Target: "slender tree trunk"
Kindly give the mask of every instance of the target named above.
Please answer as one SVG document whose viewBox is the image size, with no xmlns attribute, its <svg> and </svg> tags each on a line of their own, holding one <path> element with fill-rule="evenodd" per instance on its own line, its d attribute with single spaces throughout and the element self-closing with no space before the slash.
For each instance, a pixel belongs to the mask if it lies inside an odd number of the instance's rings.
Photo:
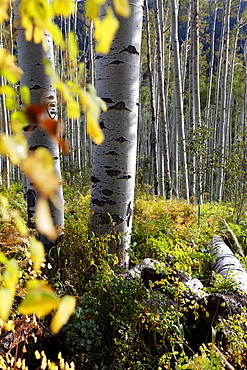
<svg viewBox="0 0 247 370">
<path fill-rule="evenodd" d="M 96 59 L 96 85 L 98 95 L 108 103 L 108 111 L 103 113 L 100 120 L 106 139 L 102 145 L 93 147 L 92 189 L 91 204 L 91 229 L 98 235 L 111 234 L 120 235 L 121 244 L 117 245 L 118 238 L 113 239 L 114 244 L 110 251 L 118 254 L 120 263 L 128 267 L 129 262 L 128 249 L 130 245 L 130 236 L 132 224 L 132 219 L 135 179 L 137 132 L 138 111 L 139 99 L 139 80 L 140 54 L 143 8 L 143 0 L 135 0 L 130 3 L 131 9 L 131 16 L 127 19 L 120 18 L 120 27 L 113 41 L 108 55 L 98 55 Z"/>
<path fill-rule="evenodd" d="M 189 190 L 188 177 L 187 162 L 186 145 L 184 123 L 184 116 L 183 97 L 182 82 L 181 67 L 179 47 L 178 32 L 178 0 L 171 0 L 171 38 L 173 50 L 174 81 L 175 103 L 176 120 L 178 128 L 177 130 L 178 134 L 178 143 L 180 147 L 180 156 L 182 172 L 182 176 L 183 183 L 182 188 L 184 187 L 183 192 L 186 200 L 189 201 Z"/>
<path fill-rule="evenodd" d="M 163 68 L 163 57 L 161 39 L 161 33 L 159 11 L 159 5 L 158 0 L 154 0 L 155 24 L 156 31 L 157 59 L 158 78 L 159 98 L 159 103 L 160 115 L 162 127 L 162 133 L 163 145 L 162 143 L 164 163 L 163 166 L 164 170 L 165 186 L 165 194 L 168 200 L 170 199 L 172 194 L 171 182 L 170 167 L 170 159 L 168 143 L 168 135 L 167 118 L 166 111 L 165 92 Z"/>
<path fill-rule="evenodd" d="M 150 95 L 151 117 L 151 150 L 153 166 L 154 189 L 154 193 L 159 196 L 159 182 L 158 177 L 157 154 L 157 137 L 156 118 L 155 105 L 154 82 L 153 73 L 151 59 L 151 53 L 150 30 L 150 22 L 149 17 L 148 0 L 145 0 L 144 9 L 145 7 L 146 27 L 147 52 L 148 69 L 149 79 Z"/>
<path fill-rule="evenodd" d="M 225 6 L 224 28 L 223 39 L 223 66 L 222 70 L 221 93 L 221 98 L 220 121 L 220 137 L 221 159 L 221 164 L 219 172 L 219 182 L 217 194 L 217 199 L 220 203 L 223 198 L 223 188 L 225 172 L 224 170 L 225 162 L 225 146 L 226 140 L 225 136 L 226 132 L 227 102 L 227 89 L 228 65 L 229 43 L 230 16 L 231 6 L 231 0 L 227 0 Z"/>
<path fill-rule="evenodd" d="M 208 129 L 212 131 L 212 139 L 210 135 L 208 146 L 208 156 L 215 148 L 215 127 L 212 127 L 211 118 L 210 120 L 211 114 L 211 106 L 212 86 L 213 76 L 215 60 L 215 35 L 216 27 L 217 13 L 218 9 L 217 2 L 219 0 L 214 0 L 214 17 L 212 26 L 211 41 L 211 56 L 209 70 L 209 77 L 208 86 L 207 99 L 205 117 L 205 124 Z M 209 175 L 209 185 L 210 201 L 214 200 L 213 199 L 213 194 L 214 172 L 214 166 L 212 165 Z"/>
</svg>

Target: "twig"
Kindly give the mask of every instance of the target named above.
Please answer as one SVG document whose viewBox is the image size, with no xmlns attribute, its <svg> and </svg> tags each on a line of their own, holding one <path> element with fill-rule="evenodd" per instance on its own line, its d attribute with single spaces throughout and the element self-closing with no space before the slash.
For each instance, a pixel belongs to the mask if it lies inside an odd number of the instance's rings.
<svg viewBox="0 0 247 370">
<path fill-rule="evenodd" d="M 225 219 L 224 222 L 233 239 L 235 244 L 237 247 L 241 256 L 245 259 L 246 259 L 246 258 L 242 249 L 239 243 L 237 238 L 232 230 L 226 221 Z"/>
<path fill-rule="evenodd" d="M 231 370 L 235 370 L 235 369 L 228 361 L 222 353 L 215 344 L 212 344 L 213 347 L 220 356 L 223 361 L 228 369 Z"/>
</svg>

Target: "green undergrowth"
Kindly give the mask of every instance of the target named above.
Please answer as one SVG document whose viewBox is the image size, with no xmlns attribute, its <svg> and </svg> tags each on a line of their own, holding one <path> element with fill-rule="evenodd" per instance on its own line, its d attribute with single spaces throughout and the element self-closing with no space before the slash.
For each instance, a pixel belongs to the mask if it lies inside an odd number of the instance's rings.
<svg viewBox="0 0 247 370">
<path fill-rule="evenodd" d="M 184 286 L 171 276 L 173 270 L 180 270 L 194 278 L 200 279 L 208 292 L 226 293 L 234 289 L 232 282 L 221 278 L 210 270 L 209 263 L 208 243 L 218 233 L 239 257 L 239 252 L 227 227 L 225 221 L 237 238 L 245 254 L 246 252 L 246 240 L 247 218 L 244 211 L 237 224 L 234 208 L 229 204 L 207 203 L 201 206 L 189 204 L 181 200 L 168 200 L 141 192 L 136 194 L 133 223 L 132 243 L 130 250 L 130 268 L 149 256 L 164 264 L 163 278 L 161 282 L 152 284 L 148 287 L 139 279 L 129 279 L 125 277 L 125 271 L 119 267 L 117 257 L 108 251 L 108 246 L 114 237 L 112 235 L 100 238 L 88 233 L 90 193 L 64 184 L 65 212 L 65 236 L 63 244 L 48 256 L 51 267 L 49 274 L 50 282 L 59 294 L 73 294 L 77 299 L 77 308 L 69 321 L 62 329 L 58 336 L 46 345 L 47 337 L 37 338 L 37 345 L 27 339 L 26 347 L 28 355 L 38 349 L 53 352 L 55 359 L 60 349 L 64 358 L 68 363 L 75 362 L 75 369 L 96 370 L 194 369 L 217 370 L 227 368 L 226 361 L 234 365 L 236 369 L 244 368 L 246 352 L 246 325 L 245 313 L 227 319 L 215 327 L 215 338 L 208 332 L 206 341 L 198 340 L 191 332 L 191 320 L 197 325 L 199 306 L 192 302 L 189 311 L 183 298 Z M 11 256 L 18 258 L 20 268 L 26 269 L 25 245 L 21 250 L 21 240 L 14 231 L 14 225 L 10 224 L 7 233 L 0 220 L 1 249 Z M 26 208 L 21 186 L 14 185 L 7 191 L 4 187 L 1 193 L 8 196 L 11 208 L 18 209 L 21 214 L 25 216 Z M 172 261 L 172 267 L 165 262 Z M 27 370 L 36 370 L 35 366 Z M 13 311 L 12 318 L 16 317 Z"/>
<path fill-rule="evenodd" d="M 239 346 L 239 352 L 234 355 L 230 338 L 240 334 L 244 337 L 244 333 L 238 325 L 230 325 L 226 335 L 222 335 L 222 328 L 218 328 L 218 353 L 210 343 L 210 335 L 207 343 L 199 343 L 192 348 L 186 339 L 188 334 L 187 311 L 179 304 L 175 306 L 164 303 L 164 294 L 155 285 L 147 289 L 139 279 L 129 280 L 124 278 L 124 271 L 119 270 L 115 256 L 108 253 L 108 244 L 112 236 L 103 238 L 89 237 L 87 227 L 88 223 L 90 194 L 75 193 L 69 188 L 65 188 L 66 210 L 66 226 L 64 252 L 68 262 L 67 279 L 78 297 L 78 305 L 75 313 L 69 322 L 62 330 L 62 338 L 73 352 L 72 358 L 76 361 L 78 368 L 94 370 L 123 369 L 214 369 L 219 370 L 225 368 L 225 362 L 221 359 L 225 349 L 229 351 L 224 355 L 233 363 L 238 365 L 245 352 L 244 339 Z M 244 214 L 237 226 L 235 222 L 234 208 L 227 204 L 207 203 L 201 206 L 189 204 L 181 200 L 168 200 L 142 193 L 136 195 L 133 222 L 132 243 L 130 251 L 130 263 L 133 267 L 148 256 L 165 263 L 167 257 L 172 258 L 174 268 L 201 280 L 208 291 L 225 293 L 231 284 L 222 280 L 209 269 L 208 243 L 217 234 L 223 237 L 236 253 L 238 252 L 225 223 L 229 225 L 239 240 L 243 242 L 247 221 Z M 179 284 L 173 286 L 169 279 L 164 281 L 165 291 L 178 299 L 183 289 Z M 195 320 L 197 320 L 197 306 L 191 308 Z"/>
</svg>

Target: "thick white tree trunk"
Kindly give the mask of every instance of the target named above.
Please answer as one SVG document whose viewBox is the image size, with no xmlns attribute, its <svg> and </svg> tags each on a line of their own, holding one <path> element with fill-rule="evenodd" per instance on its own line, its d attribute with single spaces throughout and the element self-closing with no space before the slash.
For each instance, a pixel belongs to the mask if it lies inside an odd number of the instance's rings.
<svg viewBox="0 0 247 370">
<path fill-rule="evenodd" d="M 134 194 L 136 161 L 137 129 L 139 97 L 139 79 L 141 38 L 143 10 L 143 0 L 130 0 L 131 16 L 126 19 L 120 18 L 120 27 L 113 41 L 108 55 L 96 55 L 96 82 L 97 94 L 108 104 L 108 111 L 101 114 L 100 123 L 105 135 L 105 142 L 100 146 L 94 145 L 93 153 L 91 209 L 92 214 L 91 227 L 96 234 L 101 235 L 113 233 L 121 235 L 121 245 L 113 246 L 111 251 L 118 254 L 120 262 L 128 268 L 128 255 L 127 251 L 130 245 L 130 236 L 132 224 L 132 218 Z"/>
<path fill-rule="evenodd" d="M 18 17 L 18 5 L 19 1 L 17 1 L 15 5 L 15 15 L 17 19 L 17 39 L 18 62 L 20 67 L 24 72 L 20 82 L 21 86 L 26 85 L 30 89 L 31 97 L 31 104 L 39 105 L 42 104 L 47 104 L 47 109 L 50 117 L 56 119 L 57 114 L 56 99 L 56 91 L 52 84 L 49 76 L 44 71 L 43 59 L 46 57 L 54 65 L 53 44 L 51 36 L 47 33 L 46 36 L 47 46 L 47 51 L 45 52 L 41 44 L 34 44 L 36 43 L 26 41 L 23 29 L 19 26 Z M 56 141 L 39 127 L 35 126 L 33 130 L 29 133 L 28 142 L 29 150 L 33 151 L 40 147 L 45 147 L 50 151 L 54 159 L 54 169 L 60 179 L 61 177 L 59 151 L 58 145 Z M 50 203 L 51 214 L 54 222 L 55 227 L 62 230 L 64 223 L 64 204 L 62 186 L 58 186 L 57 195 L 59 202 L 59 208 Z M 36 202 L 39 195 L 31 183 L 27 178 L 27 191 L 28 215 L 29 227 L 35 227 L 33 222 Z M 48 242 L 42 235 L 41 238 L 46 245 Z"/>
<path fill-rule="evenodd" d="M 225 278 L 230 277 L 235 280 L 238 285 L 238 289 L 246 293 L 247 293 L 247 273 L 238 259 L 232 252 L 230 249 L 219 236 L 215 236 L 209 245 L 209 249 L 212 256 L 211 264 L 211 268 L 218 274 L 219 274 Z"/>
</svg>

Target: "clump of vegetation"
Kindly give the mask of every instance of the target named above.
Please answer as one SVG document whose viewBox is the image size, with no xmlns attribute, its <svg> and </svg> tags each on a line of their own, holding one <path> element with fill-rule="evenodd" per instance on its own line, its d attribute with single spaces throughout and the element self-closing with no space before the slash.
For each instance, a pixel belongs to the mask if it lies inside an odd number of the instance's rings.
<svg viewBox="0 0 247 370">
<path fill-rule="evenodd" d="M 231 279 L 225 280 L 216 274 L 210 271 L 207 245 L 213 236 L 222 230 L 226 234 L 227 230 L 222 227 L 225 218 L 241 241 L 245 220 L 240 220 L 240 226 L 234 224 L 234 214 L 229 205 L 203 205 L 198 214 L 198 207 L 177 200 L 169 201 L 146 194 L 140 201 L 137 194 L 134 218 L 133 239 L 130 257 L 132 266 L 149 257 L 156 259 L 164 264 L 163 276 L 162 280 L 146 285 L 142 279 L 126 277 L 125 271 L 119 267 L 117 257 L 109 252 L 109 243 L 113 236 L 103 237 L 88 234 L 89 206 L 89 193 L 82 193 L 65 184 L 64 189 L 66 204 L 66 224 L 64 245 L 57 252 L 57 257 L 47 256 L 50 262 L 51 283 L 58 294 L 72 294 L 77 297 L 77 308 L 57 337 L 50 336 L 48 341 L 46 334 L 49 329 L 47 320 L 38 320 L 36 324 L 25 322 L 25 328 L 33 328 L 29 331 L 25 329 L 25 340 L 20 343 L 15 357 L 16 365 L 26 359 L 25 365 L 29 370 L 36 369 L 41 361 L 48 366 L 49 354 L 53 362 L 60 366 L 67 361 L 67 368 L 73 368 L 89 370 L 128 369 L 134 370 L 147 369 L 212 369 L 219 370 L 226 367 L 225 359 L 238 369 L 244 364 L 246 349 L 246 314 L 244 310 L 239 314 L 224 319 L 215 326 L 217 351 L 210 342 L 210 334 L 205 342 L 199 337 L 191 342 L 193 326 L 199 325 L 200 308 L 196 302 L 192 300 L 187 308 L 184 285 L 172 276 L 173 269 L 198 278 L 205 283 L 207 292 L 225 294 L 236 289 Z M 23 272 L 23 279 L 27 279 L 30 266 L 23 237 L 18 237 L 14 224 L 7 225 L 13 234 L 13 244 L 9 238 L 6 242 L 6 227 L 0 232 L 2 249 L 8 254 L 17 258 L 19 266 Z M 25 204 L 20 186 L 11 208 L 19 208 L 21 213 Z M 11 319 L 17 329 L 21 322 L 13 308 Z M 5 196 L 16 192 L 16 185 L 9 190 L 4 189 Z M 17 299 L 24 293 L 20 284 L 17 288 Z M 52 342 L 53 354 L 48 353 Z M 40 354 L 39 360 L 34 356 Z M 11 351 L 17 350 L 14 345 Z M 21 239 L 24 244 L 21 249 Z M 5 328 L 2 333 L 7 333 Z"/>
</svg>

